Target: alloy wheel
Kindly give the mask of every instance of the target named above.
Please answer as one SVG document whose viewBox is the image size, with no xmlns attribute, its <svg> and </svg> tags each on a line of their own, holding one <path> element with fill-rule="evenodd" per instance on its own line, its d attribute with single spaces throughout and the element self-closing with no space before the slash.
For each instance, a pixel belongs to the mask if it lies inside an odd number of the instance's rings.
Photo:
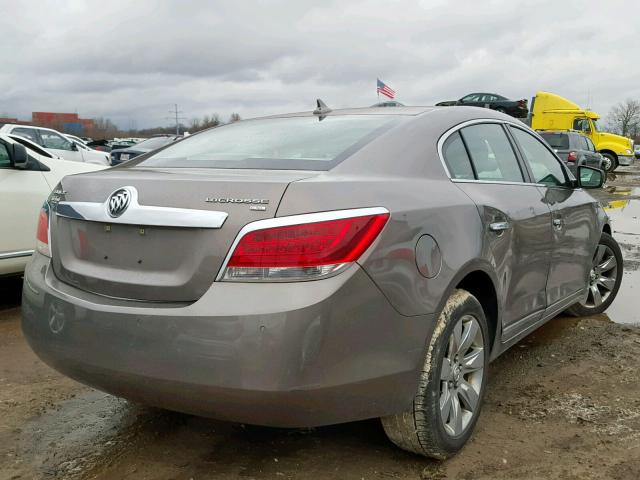
<svg viewBox="0 0 640 480">
<path fill-rule="evenodd" d="M 477 319 L 471 315 L 465 315 L 457 321 L 449 338 L 440 373 L 440 393 L 439 404 L 442 424 L 447 434 L 453 437 L 459 436 L 466 430 L 479 407 L 480 394 L 484 377 L 484 341 L 482 329 Z"/>
<path fill-rule="evenodd" d="M 591 269 L 589 277 L 588 294 L 586 300 L 581 304 L 588 308 L 596 308 L 606 301 L 614 289 L 616 285 L 618 269 L 618 264 L 612 249 L 605 245 L 599 244 L 594 255 Z"/>
</svg>

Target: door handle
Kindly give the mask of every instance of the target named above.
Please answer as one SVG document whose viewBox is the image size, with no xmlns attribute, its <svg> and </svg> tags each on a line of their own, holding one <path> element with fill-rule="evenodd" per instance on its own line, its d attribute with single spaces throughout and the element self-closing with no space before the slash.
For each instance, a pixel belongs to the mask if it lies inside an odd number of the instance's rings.
<svg viewBox="0 0 640 480">
<path fill-rule="evenodd" d="M 507 221 L 504 221 L 500 222 L 494 222 L 489 225 L 489 229 L 493 232 L 502 232 L 506 230 L 510 227 L 509 223 Z"/>
</svg>

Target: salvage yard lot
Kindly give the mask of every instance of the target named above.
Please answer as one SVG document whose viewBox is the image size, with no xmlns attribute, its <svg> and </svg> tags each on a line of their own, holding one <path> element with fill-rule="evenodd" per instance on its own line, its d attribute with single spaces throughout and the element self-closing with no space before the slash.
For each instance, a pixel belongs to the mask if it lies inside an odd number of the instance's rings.
<svg viewBox="0 0 640 480">
<path fill-rule="evenodd" d="M 237 425 L 138 406 L 88 388 L 59 375 L 38 360 L 23 339 L 19 325 L 19 294 L 16 282 L 2 281 L 0 290 L 0 480 L 17 478 L 144 479 L 258 478 L 369 479 L 373 478 L 574 479 L 638 479 L 640 470 L 640 329 L 632 324 L 639 321 L 637 296 L 640 285 L 640 169 L 637 165 L 611 173 L 606 190 L 597 193 L 613 219 L 614 234 L 624 251 L 626 270 L 620 294 L 607 315 L 578 319 L 560 316 L 532 334 L 493 363 L 486 404 L 473 439 L 458 456 L 442 464 L 408 454 L 390 444 L 377 420 L 304 430 L 283 430 Z"/>
</svg>

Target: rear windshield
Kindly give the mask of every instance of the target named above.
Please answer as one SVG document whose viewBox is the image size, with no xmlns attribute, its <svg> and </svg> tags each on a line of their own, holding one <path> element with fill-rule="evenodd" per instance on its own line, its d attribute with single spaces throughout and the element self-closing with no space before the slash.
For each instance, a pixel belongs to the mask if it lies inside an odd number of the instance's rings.
<svg viewBox="0 0 640 480">
<path fill-rule="evenodd" d="M 569 149 L 569 138 L 567 134 L 543 133 L 541 133 L 542 138 L 554 149 Z"/>
<path fill-rule="evenodd" d="M 155 154 L 140 162 L 137 166 L 158 167 L 193 167 L 254 169 L 328 170 L 401 119 L 397 116 L 375 115 L 346 115 L 321 118 L 314 116 L 278 118 L 243 121 L 215 128 L 192 136 Z"/>
</svg>

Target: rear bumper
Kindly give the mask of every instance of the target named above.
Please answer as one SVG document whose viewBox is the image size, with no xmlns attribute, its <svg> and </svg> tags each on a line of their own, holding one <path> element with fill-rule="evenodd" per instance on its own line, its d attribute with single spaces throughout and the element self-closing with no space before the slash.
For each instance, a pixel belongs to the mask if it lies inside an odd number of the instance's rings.
<svg viewBox="0 0 640 480">
<path fill-rule="evenodd" d="M 51 270 L 49 259 L 36 253 L 26 269 L 23 296 L 23 331 L 32 348 L 46 363 L 76 380 L 113 394 L 159 407 L 238 422 L 281 427 L 315 426 L 381 416 L 406 410 L 411 406 L 423 360 L 424 347 L 433 327 L 433 315 L 406 317 L 398 314 L 365 273 L 357 265 L 335 277 L 318 281 L 287 284 L 245 284 L 217 283 L 198 301 L 189 305 L 159 306 L 114 300 L 84 292 L 58 281 Z"/>
</svg>

